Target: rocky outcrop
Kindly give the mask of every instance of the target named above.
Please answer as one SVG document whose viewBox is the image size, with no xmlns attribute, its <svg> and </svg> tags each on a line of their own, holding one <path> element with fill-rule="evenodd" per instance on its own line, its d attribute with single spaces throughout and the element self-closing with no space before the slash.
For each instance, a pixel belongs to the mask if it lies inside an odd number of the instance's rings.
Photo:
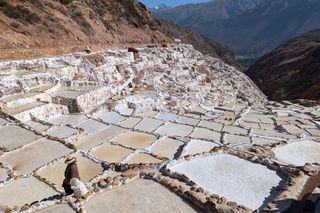
<svg viewBox="0 0 320 213">
<path fill-rule="evenodd" d="M 282 100 L 286 99 L 290 100 L 297 99 L 301 99 L 320 100 L 320 74 L 319 70 L 320 64 L 320 33 L 317 31 L 313 31 L 314 33 L 308 33 L 297 38 L 291 40 L 261 58 L 256 64 L 245 72 L 268 97 L 273 100 Z"/>
</svg>

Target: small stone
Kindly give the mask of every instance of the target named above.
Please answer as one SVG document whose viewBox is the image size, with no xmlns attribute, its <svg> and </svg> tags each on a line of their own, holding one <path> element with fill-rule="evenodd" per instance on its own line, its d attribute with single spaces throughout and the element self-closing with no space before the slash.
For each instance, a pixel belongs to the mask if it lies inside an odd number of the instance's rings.
<svg viewBox="0 0 320 213">
<path fill-rule="evenodd" d="M 123 175 L 128 175 L 133 173 L 135 171 L 133 169 L 129 169 L 122 174 Z"/>
<path fill-rule="evenodd" d="M 145 169 L 147 167 L 144 165 L 140 165 L 140 167 L 139 165 L 140 169 Z"/>
<path fill-rule="evenodd" d="M 181 178 L 182 174 L 178 172 L 175 172 L 173 176 L 178 179 Z"/>
<path fill-rule="evenodd" d="M 126 179 L 129 178 L 129 174 L 125 173 L 124 173 L 120 175 Z"/>
<path fill-rule="evenodd" d="M 132 171 L 139 171 L 141 169 L 138 167 L 134 167 Z"/>
<path fill-rule="evenodd" d="M 116 187 L 114 186 L 119 186 L 121 184 L 117 181 L 114 181 L 112 184 L 112 186 Z"/>
<path fill-rule="evenodd" d="M 116 176 L 112 179 L 115 181 L 120 181 L 121 180 L 121 176 L 119 175 Z"/>
<path fill-rule="evenodd" d="M 232 208 L 237 208 L 238 204 L 235 202 L 230 201 L 226 204 L 229 206 L 234 207 Z"/>
<path fill-rule="evenodd" d="M 152 178 L 157 174 L 154 172 L 149 172 L 147 175 L 148 177 Z"/>
<path fill-rule="evenodd" d="M 193 191 L 191 192 L 190 193 L 190 197 L 196 200 L 199 200 L 199 196 L 198 193 L 197 193 Z"/>
<path fill-rule="evenodd" d="M 238 208 L 246 211 L 247 212 L 253 212 L 252 209 L 249 208 L 245 206 L 241 205 L 239 205 Z"/>
<path fill-rule="evenodd" d="M 11 213 L 12 211 L 12 209 L 8 207 L 5 209 L 5 213 Z"/>
<path fill-rule="evenodd" d="M 39 135 L 43 134 L 39 131 L 35 131 L 35 134 Z"/>
<path fill-rule="evenodd" d="M 220 196 L 216 194 L 213 194 L 209 197 L 217 200 L 221 199 L 220 198 Z"/>
<path fill-rule="evenodd" d="M 136 176 L 138 175 L 134 173 L 135 174 L 130 174 L 129 177 L 131 179 L 135 177 Z"/>
<path fill-rule="evenodd" d="M 89 193 L 88 193 L 83 196 L 85 200 L 86 199 L 89 197 Z"/>
<path fill-rule="evenodd" d="M 306 174 L 302 171 L 299 171 L 298 174 L 298 176 L 302 176 Z"/>
<path fill-rule="evenodd" d="M 142 177 L 146 176 L 146 172 L 141 172 L 140 175 L 140 177 Z"/>
<path fill-rule="evenodd" d="M 25 205 L 21 207 L 21 211 L 24 211 L 29 210 L 29 205 L 25 204 Z"/>
<path fill-rule="evenodd" d="M 203 193 L 204 191 L 204 189 L 200 187 L 196 189 L 196 192 L 200 192 Z"/>
<path fill-rule="evenodd" d="M 162 182 L 164 185 L 169 185 L 170 183 L 171 182 L 167 179 L 163 179 Z"/>
<path fill-rule="evenodd" d="M 112 183 L 113 179 L 112 177 L 108 176 L 105 180 L 106 183 L 109 184 L 107 183 Z"/>
<path fill-rule="evenodd" d="M 179 195 L 180 194 L 184 194 L 186 191 L 187 190 L 183 187 L 180 187 L 178 190 Z"/>
<path fill-rule="evenodd" d="M 313 166 L 310 164 L 306 163 L 303 167 L 304 168 L 302 168 L 305 173 L 310 173 L 308 172 L 314 173 L 312 172 L 317 172 L 317 168 Z"/>
<path fill-rule="evenodd" d="M 101 189 L 100 188 L 96 186 L 94 189 L 95 194 L 96 193 L 100 191 Z"/>
<path fill-rule="evenodd" d="M 182 178 L 183 180 L 188 181 L 189 179 L 189 177 L 184 174 L 183 173 Z"/>
<path fill-rule="evenodd" d="M 177 190 L 179 188 L 174 182 L 170 182 L 169 185 L 171 188 Z"/>
<path fill-rule="evenodd" d="M 218 212 L 216 208 L 216 204 L 214 199 L 213 198 L 209 198 L 205 204 L 205 208 L 209 211 L 207 212 Z"/>
<path fill-rule="evenodd" d="M 223 197 L 221 197 L 218 201 L 219 204 L 227 203 L 228 202 L 227 198 Z"/>
<path fill-rule="evenodd" d="M 104 179 L 100 179 L 98 185 L 99 183 L 100 188 L 101 187 L 107 184 L 105 180 Z"/>
</svg>

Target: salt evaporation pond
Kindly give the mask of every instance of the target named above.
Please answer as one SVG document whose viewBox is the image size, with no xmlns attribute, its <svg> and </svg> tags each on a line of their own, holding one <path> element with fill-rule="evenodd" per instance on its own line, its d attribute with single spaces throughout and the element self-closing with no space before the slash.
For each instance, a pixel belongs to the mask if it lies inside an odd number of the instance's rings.
<svg viewBox="0 0 320 213">
<path fill-rule="evenodd" d="M 87 212 L 92 213 L 99 213 L 103 212 L 114 213 L 141 212 L 141 213 L 154 212 L 167 212 L 186 213 L 203 212 L 192 204 L 186 201 L 172 192 L 168 189 L 160 184 L 151 180 L 146 180 L 140 179 L 131 183 L 115 189 L 103 193 L 95 196 L 90 199 L 86 205 Z"/>
<path fill-rule="evenodd" d="M 36 212 L 39 213 L 54 213 L 58 212 L 69 213 L 76 213 L 76 211 L 71 208 L 73 207 L 71 207 L 67 204 L 62 204 L 58 205 L 55 205 L 39 211 Z"/>
<path fill-rule="evenodd" d="M 279 173 L 259 164 L 256 164 L 232 155 L 224 154 L 219 155 L 203 157 L 177 164 L 170 168 L 171 171 L 178 172 L 186 175 L 197 184 L 213 193 L 226 197 L 228 200 L 236 202 L 240 205 L 246 206 L 252 209 L 261 209 L 265 207 L 267 203 L 271 202 L 277 195 L 285 183 L 287 179 L 284 175 Z"/>
<path fill-rule="evenodd" d="M 294 142 L 285 146 L 281 147 L 279 147 L 274 150 L 275 156 L 279 161 L 284 163 L 287 164 L 292 164 L 296 166 L 302 166 L 309 162 L 310 163 L 320 162 L 320 144 L 319 142 L 309 141 L 301 141 L 299 142 Z"/>
</svg>

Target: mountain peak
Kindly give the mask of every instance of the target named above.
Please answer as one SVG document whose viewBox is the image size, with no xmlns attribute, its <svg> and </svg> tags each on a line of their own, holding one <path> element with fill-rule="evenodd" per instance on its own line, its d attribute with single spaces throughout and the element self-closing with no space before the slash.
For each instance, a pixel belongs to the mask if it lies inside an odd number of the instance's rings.
<svg viewBox="0 0 320 213">
<path fill-rule="evenodd" d="M 152 11 L 162 11 L 173 7 L 169 6 L 168 6 L 164 3 L 160 4 L 159 5 L 152 8 L 148 8 Z"/>
</svg>

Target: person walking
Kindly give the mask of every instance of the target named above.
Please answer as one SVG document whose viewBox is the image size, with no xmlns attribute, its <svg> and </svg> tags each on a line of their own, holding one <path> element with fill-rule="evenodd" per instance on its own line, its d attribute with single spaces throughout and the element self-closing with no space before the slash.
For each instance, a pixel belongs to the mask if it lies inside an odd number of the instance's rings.
<svg viewBox="0 0 320 213">
<path fill-rule="evenodd" d="M 65 178 L 62 185 L 65 191 L 66 195 L 70 195 L 74 193 L 74 192 L 71 187 L 71 183 L 70 182 L 72 178 L 77 178 L 79 181 L 80 179 L 77 163 L 76 157 L 73 157 L 69 156 L 65 161 L 65 162 L 67 165 L 65 172 Z"/>
</svg>

